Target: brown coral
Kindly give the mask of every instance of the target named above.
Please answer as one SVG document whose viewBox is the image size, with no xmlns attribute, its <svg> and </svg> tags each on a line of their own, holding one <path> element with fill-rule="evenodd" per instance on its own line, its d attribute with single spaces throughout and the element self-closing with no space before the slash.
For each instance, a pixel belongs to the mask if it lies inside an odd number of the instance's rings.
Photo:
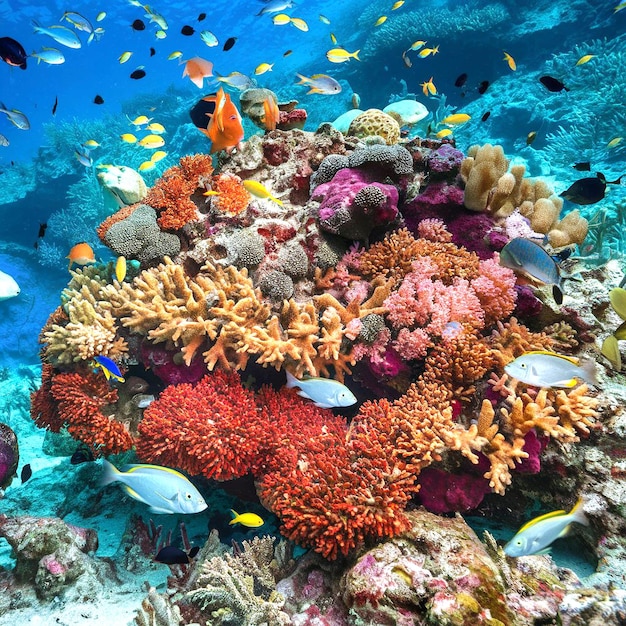
<svg viewBox="0 0 626 626">
<path fill-rule="evenodd" d="M 397 144 L 400 138 L 400 126 L 394 118 L 378 109 L 369 109 L 358 115 L 351 123 L 347 135 L 362 138 L 373 136 L 379 136 L 383 138 L 387 145 Z"/>
</svg>

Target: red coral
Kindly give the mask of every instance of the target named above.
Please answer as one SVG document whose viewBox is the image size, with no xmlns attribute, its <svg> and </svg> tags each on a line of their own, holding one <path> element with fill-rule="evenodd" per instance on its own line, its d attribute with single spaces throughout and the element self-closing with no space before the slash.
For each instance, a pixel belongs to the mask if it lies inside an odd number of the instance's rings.
<svg viewBox="0 0 626 626">
<path fill-rule="evenodd" d="M 85 374 L 75 373 L 61 373 L 53 377 L 50 387 L 50 394 L 57 403 L 59 419 L 68 426 L 68 432 L 75 438 L 85 443 L 97 454 L 116 454 L 130 449 L 133 445 L 133 439 L 126 426 L 112 415 L 105 414 L 104 410 L 117 402 L 118 397 L 117 390 L 110 387 L 103 375 L 89 372 Z"/>
<path fill-rule="evenodd" d="M 124 220 L 127 218 L 141 205 L 139 203 L 131 205 L 124 206 L 115 213 L 105 219 L 96 229 L 97 234 L 100 240 L 104 242 L 106 234 L 111 226 L 116 223 Z"/>
<path fill-rule="evenodd" d="M 516 277 L 511 269 L 499 265 L 499 256 L 496 252 L 493 258 L 479 261 L 479 276 L 471 281 L 472 288 L 478 297 L 485 314 L 486 326 L 509 317 L 515 308 L 517 297 L 515 289 Z"/>
<path fill-rule="evenodd" d="M 53 432 L 59 432 L 63 426 L 65 422 L 60 415 L 54 399 L 51 392 L 54 370 L 53 366 L 47 363 L 43 363 L 42 368 L 42 382 L 40 388 L 31 393 L 30 415 L 34 422 L 41 428 L 46 428 Z"/>
</svg>

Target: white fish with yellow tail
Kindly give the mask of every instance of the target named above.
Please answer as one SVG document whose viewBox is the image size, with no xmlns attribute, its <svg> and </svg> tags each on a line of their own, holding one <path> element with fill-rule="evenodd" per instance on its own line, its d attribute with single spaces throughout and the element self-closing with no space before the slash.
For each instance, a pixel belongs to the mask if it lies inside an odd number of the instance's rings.
<svg viewBox="0 0 626 626">
<path fill-rule="evenodd" d="M 37 22 L 33 21 L 34 32 L 38 34 L 44 34 L 49 36 L 59 43 L 67 47 L 75 49 L 81 48 L 81 41 L 73 31 L 65 26 L 55 25 L 45 28 L 40 26 Z"/>
<path fill-rule="evenodd" d="M 332 95 L 340 93 L 342 89 L 341 85 L 333 78 L 326 74 L 314 74 L 310 78 L 296 72 L 296 76 L 301 80 L 296 84 L 309 86 L 310 88 L 307 94 L 315 93 L 327 95 Z"/>
<path fill-rule="evenodd" d="M 148 505 L 151 512 L 162 514 L 189 514 L 198 513 L 206 509 L 207 505 L 204 499 L 193 484 L 182 474 L 170 468 L 154 465 L 143 464 L 131 465 L 126 471 L 122 472 L 104 458 L 104 472 L 102 484 L 107 485 L 114 482 L 120 482 L 128 495 L 134 499 Z"/>
<path fill-rule="evenodd" d="M 568 534 L 572 523 L 577 523 L 588 526 L 589 522 L 582 508 L 583 502 L 581 497 L 569 513 L 564 510 L 558 510 L 538 517 L 530 521 L 520 528 L 519 532 L 504 546 L 504 553 L 510 557 L 520 557 L 535 554 L 546 550 L 555 540 Z"/>
<path fill-rule="evenodd" d="M 504 367 L 505 372 L 510 376 L 528 385 L 539 387 L 546 387 L 569 388 L 575 386 L 580 379 L 596 387 L 598 383 L 596 377 L 594 364 L 592 360 L 584 361 L 581 365 L 577 359 L 549 351 L 531 351 L 523 354 Z"/>
<path fill-rule="evenodd" d="M 321 408 L 330 408 L 351 406 L 357 402 L 357 399 L 349 388 L 333 379 L 320 378 L 316 377 L 303 379 L 298 379 L 288 372 L 286 372 L 287 379 L 286 388 L 299 388 L 298 395 L 313 401 L 315 405 Z"/>
<path fill-rule="evenodd" d="M 282 206 L 283 205 L 282 201 L 272 195 L 266 187 L 261 183 L 257 181 L 251 179 L 247 179 L 242 181 L 244 188 L 252 195 L 258 198 L 263 199 L 269 199 Z"/>
</svg>

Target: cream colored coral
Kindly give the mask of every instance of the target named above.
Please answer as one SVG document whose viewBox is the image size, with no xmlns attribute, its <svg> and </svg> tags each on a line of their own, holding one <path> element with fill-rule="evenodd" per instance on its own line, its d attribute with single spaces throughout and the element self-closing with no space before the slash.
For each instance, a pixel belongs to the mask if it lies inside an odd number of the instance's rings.
<svg viewBox="0 0 626 626">
<path fill-rule="evenodd" d="M 378 109 L 368 109 L 356 117 L 351 123 L 348 131 L 348 135 L 355 136 L 359 138 L 363 138 L 371 136 L 379 136 L 383 138 L 388 146 L 398 143 L 400 136 L 400 125 L 394 118 Z"/>
</svg>

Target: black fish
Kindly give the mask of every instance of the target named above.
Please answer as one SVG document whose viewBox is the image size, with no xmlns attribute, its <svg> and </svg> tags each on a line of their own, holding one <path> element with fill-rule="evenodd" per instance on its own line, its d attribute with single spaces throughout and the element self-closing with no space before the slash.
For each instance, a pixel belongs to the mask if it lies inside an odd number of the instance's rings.
<svg viewBox="0 0 626 626">
<path fill-rule="evenodd" d="M 43 222 L 45 223 L 40 223 L 37 237 L 39 238 L 43 238 L 45 234 L 47 227 L 47 222 Z"/>
<path fill-rule="evenodd" d="M 31 464 L 27 464 L 23 466 L 21 473 L 21 481 L 23 485 L 32 475 L 32 469 L 30 465 Z"/>
<path fill-rule="evenodd" d="M 619 184 L 623 175 L 614 181 L 607 181 L 605 177 L 602 173 L 597 173 L 596 177 L 590 177 L 577 180 L 566 190 L 559 195 L 573 203 L 581 205 L 588 205 L 593 204 L 601 200 L 605 197 L 606 187 L 607 184 Z"/>
<path fill-rule="evenodd" d="M 491 111 L 486 111 L 481 118 L 481 122 L 485 122 L 489 117 L 491 113 L 489 112 Z"/>
<path fill-rule="evenodd" d="M 461 73 L 456 79 L 454 83 L 455 87 L 462 87 L 466 82 L 468 77 L 467 73 Z"/>
<path fill-rule="evenodd" d="M 484 94 L 487 90 L 490 84 L 490 82 L 485 80 L 485 81 L 480 82 L 477 89 L 480 95 Z"/>
<path fill-rule="evenodd" d="M 130 74 L 130 78 L 138 80 L 146 76 L 146 73 L 144 69 L 138 68 Z"/>
<path fill-rule="evenodd" d="M 22 45 L 17 41 L 9 37 L 0 37 L 0 58 L 8 64 L 23 69 L 27 69 L 27 55 Z"/>
<path fill-rule="evenodd" d="M 215 100 L 209 101 L 205 98 L 214 98 L 216 94 L 211 94 L 200 100 L 189 110 L 190 117 L 194 125 L 201 130 L 206 130 L 210 121 L 210 116 L 212 116 L 215 110 Z"/>
<path fill-rule="evenodd" d="M 224 44 L 223 49 L 223 51 L 227 51 L 231 49 L 234 45 L 236 43 L 237 39 L 236 37 L 229 37 Z"/>
<path fill-rule="evenodd" d="M 181 30 L 181 34 L 186 36 L 190 36 L 194 34 L 195 31 L 194 28 L 188 25 L 184 25 Z"/>
<path fill-rule="evenodd" d="M 283 53 L 283 57 L 286 57 L 292 54 L 293 51 L 290 49 L 288 50 Z"/>
<path fill-rule="evenodd" d="M 539 81 L 551 92 L 559 92 L 563 90 L 568 91 L 570 90 L 559 80 L 553 77 L 546 75 L 539 77 Z"/>
<path fill-rule="evenodd" d="M 150 48 L 150 56 L 154 56 L 156 53 L 156 52 L 155 48 L 151 47 Z"/>
<path fill-rule="evenodd" d="M 145 30 L 146 27 L 144 22 L 140 19 L 136 19 L 131 25 L 131 26 L 134 30 L 139 31 Z"/>
<path fill-rule="evenodd" d="M 170 545 L 161 549 L 155 557 L 155 561 L 170 565 L 171 564 L 186 564 L 197 555 L 199 551 L 199 547 L 195 546 L 187 553 L 180 549 Z"/>
<path fill-rule="evenodd" d="M 197 21 L 203 21 L 206 17 L 206 13 L 202 12 L 204 13 L 200 13 L 197 18 Z"/>
<path fill-rule="evenodd" d="M 94 456 L 92 451 L 89 447 L 82 443 L 76 450 L 73 454 L 70 459 L 70 463 L 73 465 L 77 465 L 86 462 L 90 462 L 94 461 Z"/>
<path fill-rule="evenodd" d="M 52 115 L 55 115 L 56 113 L 57 108 L 58 104 L 58 97 L 59 96 L 55 97 L 55 101 L 53 106 L 52 109 Z"/>
<path fill-rule="evenodd" d="M 575 163 L 572 167 L 577 170 L 580 171 L 590 171 L 590 162 L 578 162 L 580 163 Z"/>
<path fill-rule="evenodd" d="M 94 103 L 99 105 L 104 103 L 104 99 L 99 95 L 96 95 L 93 101 Z"/>
</svg>

